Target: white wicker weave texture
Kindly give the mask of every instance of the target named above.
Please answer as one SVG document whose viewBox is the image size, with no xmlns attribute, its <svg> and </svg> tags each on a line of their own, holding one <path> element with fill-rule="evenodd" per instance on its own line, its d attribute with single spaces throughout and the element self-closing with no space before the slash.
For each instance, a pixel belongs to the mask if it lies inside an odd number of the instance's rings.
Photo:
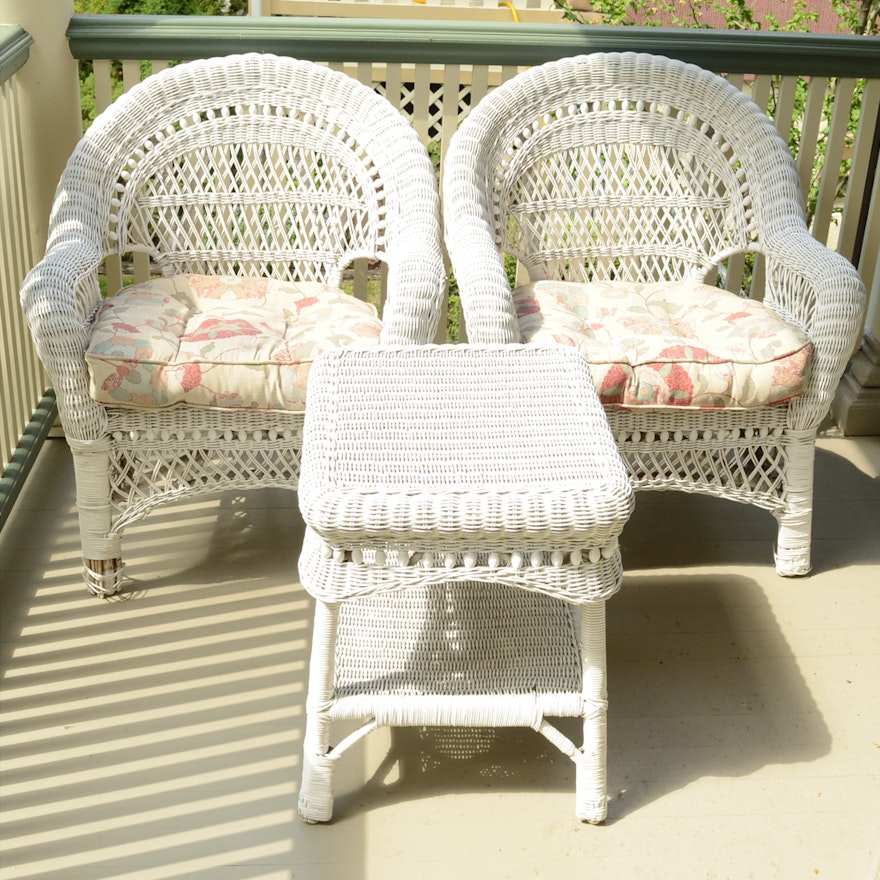
<svg viewBox="0 0 880 880">
<path fill-rule="evenodd" d="M 544 735 L 576 763 L 577 816 L 596 823 L 606 817 L 604 601 L 619 588 L 622 575 L 618 537 L 633 508 L 632 488 L 599 403 L 586 363 L 574 350 L 560 347 L 459 345 L 343 350 L 322 355 L 312 372 L 299 497 L 307 532 L 300 564 L 301 583 L 317 599 L 299 812 L 306 821 L 329 821 L 333 810 L 333 771 L 338 758 L 355 741 L 378 726 L 530 726 Z M 584 744 L 578 748 L 545 718 L 574 717 L 583 720 Z M 329 747 L 333 720 L 359 719 L 365 723 L 336 747 Z"/>
<path fill-rule="evenodd" d="M 90 396 L 85 356 L 95 313 L 100 304 L 99 273 L 107 255 L 148 254 L 152 268 L 164 275 L 257 276 L 338 287 L 344 269 L 357 257 L 371 257 L 388 264 L 388 295 L 383 314 L 382 338 L 393 343 L 432 341 L 446 279 L 441 253 L 436 178 L 425 148 L 399 112 L 365 85 L 313 63 L 256 53 L 182 64 L 152 76 L 125 94 L 96 120 L 72 154 L 57 190 L 46 255 L 23 283 L 22 302 L 39 351 L 57 393 L 60 415 L 74 456 L 86 584 L 102 596 L 117 591 L 122 583 L 121 531 L 164 501 L 198 493 L 263 486 L 297 487 L 303 412 L 184 405 L 164 408 L 97 404 Z M 152 320 L 130 331 L 132 348 L 149 349 Z M 221 388 L 217 398 L 233 397 L 235 389 Z"/>
<path fill-rule="evenodd" d="M 504 343 L 530 339 L 523 325 L 589 353 L 593 318 L 577 318 L 581 306 L 603 309 L 602 290 L 661 282 L 688 282 L 698 297 L 706 294 L 693 280 L 714 284 L 734 261 L 754 260 L 754 277 L 765 279 L 764 306 L 805 335 L 813 355 L 799 394 L 772 406 L 760 403 L 709 408 L 685 405 L 605 406 L 610 424 L 636 489 L 672 489 L 710 494 L 765 508 L 778 519 L 776 566 L 782 576 L 809 573 L 815 435 L 861 330 L 865 291 L 853 266 L 808 235 L 797 171 L 785 144 L 766 115 L 735 87 L 708 71 L 659 56 L 599 53 L 548 63 L 523 72 L 482 100 L 460 127 L 447 150 L 443 178 L 446 241 L 459 287 L 470 341 Z M 501 253 L 514 254 L 536 286 L 512 292 L 502 265 Z M 575 289 L 587 292 L 570 294 L 571 324 L 561 329 L 544 307 L 560 291 Z M 636 344 L 654 332 L 645 314 L 631 317 Z M 679 357 L 693 361 L 701 345 L 699 325 Z M 672 360 L 648 365 L 663 383 L 673 366 Z M 620 372 L 632 377 L 646 364 L 628 361 Z M 547 280 L 553 282 L 551 293 L 539 294 Z M 773 340 L 760 340 L 772 356 Z"/>
</svg>

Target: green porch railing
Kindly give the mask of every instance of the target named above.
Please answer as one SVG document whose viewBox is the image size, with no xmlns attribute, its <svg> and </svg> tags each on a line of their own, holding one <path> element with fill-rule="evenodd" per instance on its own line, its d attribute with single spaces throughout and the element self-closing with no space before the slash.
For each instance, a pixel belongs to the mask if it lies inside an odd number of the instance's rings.
<svg viewBox="0 0 880 880">
<path fill-rule="evenodd" d="M 18 295 L 20 284 L 32 264 L 34 257 L 29 225 L 26 185 L 22 159 L 20 98 L 16 74 L 28 61 L 32 37 L 19 26 L 0 25 L 0 529 L 4 525 L 43 440 L 54 422 L 56 413 L 53 394 L 45 393 L 46 381 L 34 350 L 19 304 Z"/>
<path fill-rule="evenodd" d="M 606 51 L 640 51 L 667 55 L 727 73 L 740 73 L 880 78 L 880 38 L 774 32 L 528 24 L 446 21 L 417 22 L 397 20 L 276 17 L 272 18 L 82 15 L 73 17 L 67 34 L 75 58 L 154 59 L 176 60 L 247 51 L 264 51 L 323 61 L 500 65 L 533 65 L 573 54 Z"/>
</svg>

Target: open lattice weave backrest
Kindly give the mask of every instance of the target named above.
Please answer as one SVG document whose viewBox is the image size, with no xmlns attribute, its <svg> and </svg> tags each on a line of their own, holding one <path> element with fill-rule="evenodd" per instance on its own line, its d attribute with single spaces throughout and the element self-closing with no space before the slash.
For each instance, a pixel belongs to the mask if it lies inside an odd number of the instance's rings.
<svg viewBox="0 0 880 880">
<path fill-rule="evenodd" d="M 375 256 L 380 248 L 379 208 L 384 196 L 368 156 L 346 144 L 334 130 L 322 130 L 301 119 L 274 116 L 278 108 L 223 108 L 217 115 L 210 111 L 194 121 L 180 120 L 166 138 L 141 158 L 133 159 L 127 170 L 131 177 L 121 185 L 121 209 L 115 229 L 121 249 L 148 249 L 159 266 L 180 272 L 219 272 L 226 274 L 256 274 L 325 282 L 356 256 Z"/>
<path fill-rule="evenodd" d="M 79 151 L 81 165 L 93 165 L 101 178 L 99 214 L 106 219 L 106 252 L 121 254 L 146 251 L 161 271 L 255 275 L 338 284 L 343 269 L 356 257 L 384 258 L 386 247 L 386 220 L 402 197 L 389 189 L 392 165 L 402 151 L 393 138 L 407 127 L 400 115 L 378 95 L 343 75 L 312 64 L 257 54 L 176 67 L 154 76 L 121 98 L 85 137 Z"/>
<path fill-rule="evenodd" d="M 764 115 L 735 88 L 712 74 L 687 65 L 635 55 L 571 58 L 527 72 L 499 103 L 498 137 L 482 140 L 491 154 L 484 159 L 494 178 L 487 182 L 494 194 L 493 217 L 499 247 L 516 255 L 532 277 L 574 280 L 621 279 L 646 282 L 695 275 L 702 277 L 734 253 L 760 249 L 760 235 L 767 221 L 767 193 L 761 191 L 775 162 L 795 201 L 789 209 L 797 212 L 798 179 L 786 147 Z"/>
</svg>

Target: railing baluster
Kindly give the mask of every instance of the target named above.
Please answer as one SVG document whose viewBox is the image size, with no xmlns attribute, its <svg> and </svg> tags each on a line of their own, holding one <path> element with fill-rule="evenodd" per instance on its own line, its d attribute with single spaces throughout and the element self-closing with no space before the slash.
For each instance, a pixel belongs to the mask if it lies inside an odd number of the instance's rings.
<svg viewBox="0 0 880 880">
<path fill-rule="evenodd" d="M 809 193 L 813 177 L 813 171 L 819 133 L 822 121 L 823 109 L 825 96 L 830 86 L 829 80 L 824 77 L 812 77 L 808 85 L 803 118 L 801 122 L 801 135 L 796 155 L 796 159 L 800 173 L 802 190 L 805 196 Z"/>
<path fill-rule="evenodd" d="M 840 166 L 843 159 L 852 100 L 856 80 L 849 78 L 839 78 L 836 84 L 832 114 L 829 126 L 826 147 L 826 157 L 822 170 L 812 232 L 815 237 L 824 242 L 829 241 L 832 214 L 837 206 L 838 192 L 840 180 Z"/>
<path fill-rule="evenodd" d="M 11 316 L 20 312 L 14 299 L 23 266 L 17 252 L 21 225 L 15 182 L 20 176 L 19 158 L 12 138 L 18 127 L 16 82 L 12 80 L 0 85 L 0 195 L 0 227 L 5 231 L 1 240 L 0 282 L 3 292 L 2 308 Z M 4 378 L 4 393 L 0 399 L 0 424 L 2 428 L 2 462 L 6 466 L 18 442 L 24 407 L 22 398 L 26 388 L 24 384 L 13 379 L 18 371 L 21 352 L 20 328 L 18 322 L 4 321 L 0 347 L 0 373 Z"/>
<path fill-rule="evenodd" d="M 788 143 L 792 128 L 799 81 L 797 76 L 784 76 L 779 80 L 774 119 L 777 129 Z"/>
<path fill-rule="evenodd" d="M 867 211 L 866 201 L 870 198 L 872 181 L 869 180 L 871 165 L 874 131 L 869 125 L 861 125 L 858 130 L 853 144 L 852 159 L 845 195 L 843 201 L 846 209 L 843 214 L 838 245 L 838 250 L 845 255 L 851 257 L 855 254 L 858 236 L 861 231 L 862 220 Z M 860 115 L 865 119 L 878 119 L 880 115 L 880 81 L 873 80 L 867 82 L 863 91 Z"/>
<path fill-rule="evenodd" d="M 755 77 L 750 89 L 748 90 L 752 99 L 756 103 L 766 112 L 767 112 L 772 91 L 772 76 L 766 74 L 762 74 Z"/>
<path fill-rule="evenodd" d="M 95 97 L 95 105 L 96 113 L 100 113 L 110 105 L 113 99 L 112 90 L 112 85 L 111 64 L 109 60 L 101 59 L 96 59 L 93 62 Z"/>
</svg>

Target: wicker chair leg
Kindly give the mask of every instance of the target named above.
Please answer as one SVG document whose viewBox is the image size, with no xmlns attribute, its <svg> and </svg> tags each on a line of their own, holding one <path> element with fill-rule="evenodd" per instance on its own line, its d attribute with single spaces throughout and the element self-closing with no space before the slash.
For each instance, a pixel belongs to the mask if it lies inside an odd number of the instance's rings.
<svg viewBox="0 0 880 880">
<path fill-rule="evenodd" d="M 815 449 L 815 431 L 788 431 L 786 437 L 786 505 L 784 510 L 777 514 L 778 534 L 775 558 L 777 573 L 785 577 L 805 576 L 811 571 L 811 537 L 813 494 L 813 480 Z"/>
<path fill-rule="evenodd" d="M 327 709 L 333 699 L 334 659 L 339 606 L 317 600 L 316 604 L 309 676 L 306 725 L 303 752 L 303 763 L 298 808 L 300 818 L 308 824 L 331 821 L 333 810 L 333 782 L 335 766 L 339 754 L 330 754 L 330 732 L 331 722 Z"/>
<path fill-rule="evenodd" d="M 77 492 L 77 503 L 83 559 L 83 576 L 87 589 L 94 595 L 106 597 L 117 593 L 122 585 L 124 568 L 121 550 L 121 535 L 112 532 L 113 518 L 110 489 L 109 441 L 106 437 L 92 443 L 67 439 L 72 452 Z"/>
<path fill-rule="evenodd" d="M 583 698 L 584 702 L 583 745 L 581 752 L 575 756 L 576 776 L 576 814 L 579 819 L 594 824 L 601 824 L 607 816 L 607 789 L 606 766 L 607 738 L 607 685 L 606 662 L 605 611 L 604 602 L 583 604 L 581 614 L 581 650 L 583 674 Z"/>
</svg>

